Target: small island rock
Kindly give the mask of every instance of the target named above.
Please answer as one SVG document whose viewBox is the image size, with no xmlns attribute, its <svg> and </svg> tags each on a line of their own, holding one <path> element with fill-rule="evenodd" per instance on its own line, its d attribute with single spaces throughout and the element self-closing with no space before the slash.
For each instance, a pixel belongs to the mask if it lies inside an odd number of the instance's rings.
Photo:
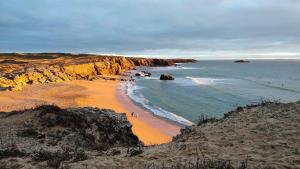
<svg viewBox="0 0 300 169">
<path fill-rule="evenodd" d="M 168 74 L 161 74 L 160 79 L 161 80 L 174 80 L 174 77 Z"/>
<path fill-rule="evenodd" d="M 251 61 L 245 60 L 237 60 L 233 62 L 237 63 L 249 63 Z"/>
</svg>

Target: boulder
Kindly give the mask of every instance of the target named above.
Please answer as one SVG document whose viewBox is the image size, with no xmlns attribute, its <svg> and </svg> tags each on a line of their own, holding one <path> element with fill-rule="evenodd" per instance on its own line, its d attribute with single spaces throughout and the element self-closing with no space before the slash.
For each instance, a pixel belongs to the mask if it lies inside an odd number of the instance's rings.
<svg viewBox="0 0 300 169">
<path fill-rule="evenodd" d="M 151 76 L 151 73 L 146 71 L 142 71 L 142 74 L 143 72 L 144 76 L 149 77 Z"/>
<path fill-rule="evenodd" d="M 161 74 L 160 79 L 161 80 L 174 80 L 174 77 L 168 74 Z"/>
<path fill-rule="evenodd" d="M 245 60 L 238 60 L 234 61 L 234 63 L 249 63 L 251 61 Z"/>
</svg>

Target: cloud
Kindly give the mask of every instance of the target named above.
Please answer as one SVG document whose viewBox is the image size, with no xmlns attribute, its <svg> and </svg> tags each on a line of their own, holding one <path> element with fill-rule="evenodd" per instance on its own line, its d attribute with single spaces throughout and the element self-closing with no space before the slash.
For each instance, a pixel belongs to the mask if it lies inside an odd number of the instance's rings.
<svg viewBox="0 0 300 169">
<path fill-rule="evenodd" d="M 0 1 L 0 50 L 7 52 L 23 51 L 30 52 L 50 51 L 55 52 L 99 52 L 132 54 L 130 53 L 152 54 L 148 52 L 170 51 L 171 55 L 176 55 L 176 51 L 181 54 L 187 53 L 203 53 L 212 52 L 221 54 L 225 52 L 264 53 L 285 52 L 300 53 L 300 2 L 296 0 L 262 0 L 258 1 L 250 0 L 187 0 L 183 1 L 171 0 L 117 0 L 113 1 L 95 0 L 45 0 L 41 1 L 35 0 L 11 0 L 7 1 Z"/>
</svg>

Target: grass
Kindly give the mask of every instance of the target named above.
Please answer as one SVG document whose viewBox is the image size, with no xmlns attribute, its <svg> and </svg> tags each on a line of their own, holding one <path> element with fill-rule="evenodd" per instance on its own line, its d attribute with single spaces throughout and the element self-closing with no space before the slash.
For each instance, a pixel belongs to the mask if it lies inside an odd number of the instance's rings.
<svg viewBox="0 0 300 169">
<path fill-rule="evenodd" d="M 144 169 L 250 169 L 250 167 L 248 165 L 247 160 L 242 162 L 238 167 L 233 166 L 233 165 L 230 160 L 220 160 L 206 159 L 202 159 L 198 158 L 194 160 L 187 160 L 184 162 L 179 162 L 170 165 L 166 163 L 159 164 L 151 163 L 144 166 Z"/>
<path fill-rule="evenodd" d="M 241 163 L 238 167 L 233 166 L 230 160 L 222 160 L 210 159 L 206 158 L 204 154 L 199 150 L 201 149 L 196 148 L 196 158 L 194 159 L 185 160 L 184 162 L 180 161 L 177 162 L 173 164 L 163 163 L 159 164 L 152 162 L 154 163 L 146 164 L 144 167 L 144 169 L 250 169 L 249 165 L 248 167 L 247 159 Z"/>
<path fill-rule="evenodd" d="M 87 158 L 87 156 L 84 150 L 77 147 L 76 147 L 73 149 L 69 147 L 63 147 L 62 150 L 52 151 L 47 150 L 42 148 L 38 150 L 33 152 L 31 155 L 32 160 L 39 162 L 43 161 L 47 161 L 47 165 L 51 167 L 58 168 L 63 161 L 70 161 L 74 162 L 86 160 Z"/>
</svg>

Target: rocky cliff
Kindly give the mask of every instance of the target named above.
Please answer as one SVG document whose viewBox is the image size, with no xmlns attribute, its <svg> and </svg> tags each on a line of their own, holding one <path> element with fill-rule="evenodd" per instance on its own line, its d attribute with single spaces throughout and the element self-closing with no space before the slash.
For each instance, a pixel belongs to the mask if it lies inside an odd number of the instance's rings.
<svg viewBox="0 0 300 169">
<path fill-rule="evenodd" d="M 125 71 L 129 70 L 136 66 L 173 66 L 177 63 L 182 62 L 195 62 L 195 60 L 189 59 L 161 59 L 139 58 L 116 56 L 90 55 L 86 54 L 78 54 L 78 55 L 62 53 L 27 53 L 25 54 L 13 53 L 7 54 L 0 54 L 0 89 L 5 90 L 19 90 L 24 86 L 28 84 L 33 84 L 79 80 L 91 80 L 100 78 L 104 76 L 113 75 L 120 75 Z"/>
</svg>

